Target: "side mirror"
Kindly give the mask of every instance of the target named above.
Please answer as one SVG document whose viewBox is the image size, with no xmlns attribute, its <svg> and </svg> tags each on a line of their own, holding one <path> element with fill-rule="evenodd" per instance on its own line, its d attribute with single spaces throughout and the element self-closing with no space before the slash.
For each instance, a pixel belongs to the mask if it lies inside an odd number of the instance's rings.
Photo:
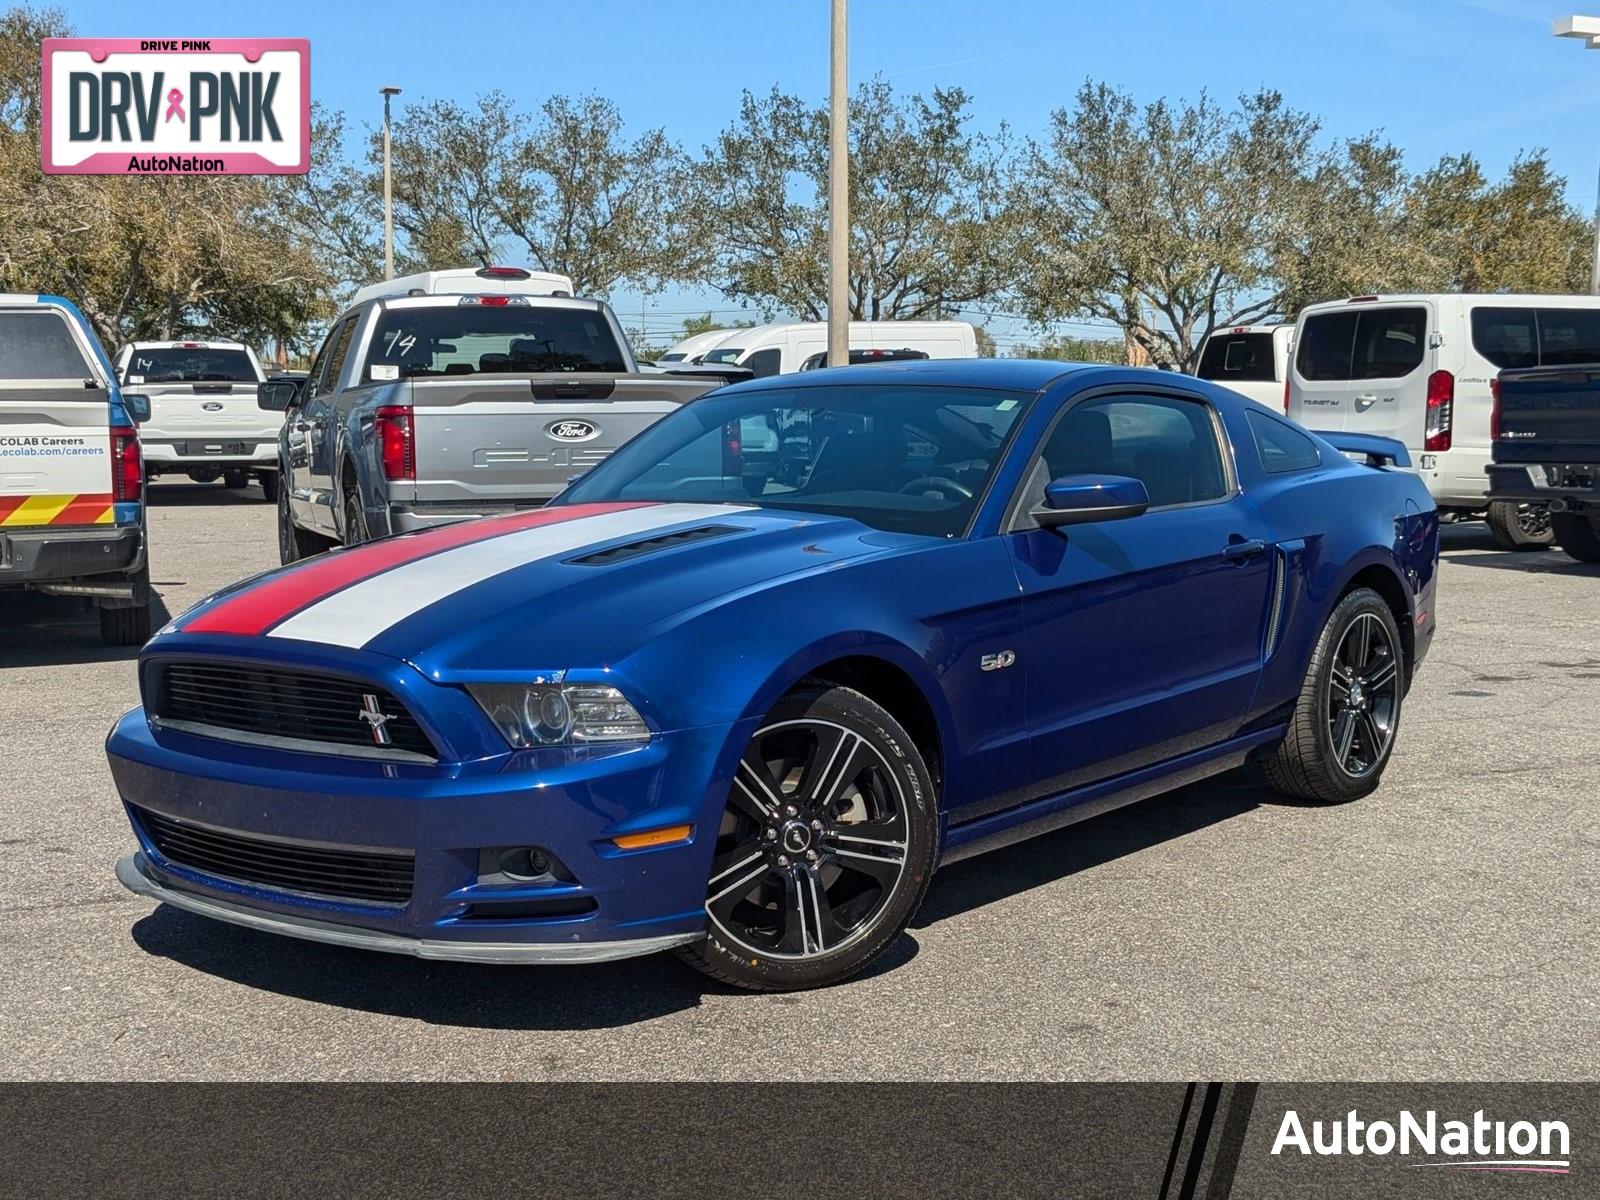
<svg viewBox="0 0 1600 1200">
<path fill-rule="evenodd" d="M 152 412 L 152 402 L 148 395 L 136 393 L 122 393 L 121 398 L 130 418 L 135 425 L 143 424 L 151 418 Z"/>
<path fill-rule="evenodd" d="M 278 379 L 264 381 L 258 385 L 257 402 L 259 408 L 266 411 L 283 412 L 295 406 L 299 401 L 303 385 L 303 381 L 288 379 Z"/>
<path fill-rule="evenodd" d="M 1046 487 L 1044 505 L 1030 513 L 1041 528 L 1054 528 L 1083 523 L 1123 519 L 1143 514 L 1149 507 L 1148 493 L 1142 481 L 1129 477 L 1109 475 L 1071 475 L 1052 480 Z"/>
</svg>

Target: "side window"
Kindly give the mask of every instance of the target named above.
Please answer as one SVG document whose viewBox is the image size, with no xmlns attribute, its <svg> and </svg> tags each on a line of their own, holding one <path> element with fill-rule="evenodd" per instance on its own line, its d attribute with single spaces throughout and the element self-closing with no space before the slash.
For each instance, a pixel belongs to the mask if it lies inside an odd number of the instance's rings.
<svg viewBox="0 0 1600 1200">
<path fill-rule="evenodd" d="M 1263 469 L 1272 474 L 1287 473 L 1311 469 L 1320 465 L 1321 456 L 1315 442 L 1289 425 L 1261 412 L 1247 410 L 1246 415 Z"/>
<path fill-rule="evenodd" d="M 332 329 L 317 352 L 309 366 L 304 394 L 304 399 L 310 399 L 320 394 L 322 390 L 322 381 L 330 355 L 330 351 L 342 334 L 346 323 L 342 321 Z"/>
<path fill-rule="evenodd" d="M 1301 376 L 1308 381 L 1342 381 L 1351 379 L 1352 356 L 1358 315 L 1354 310 L 1316 315 L 1308 318 L 1303 325 L 1296 354 L 1296 368 Z"/>
<path fill-rule="evenodd" d="M 1539 361 L 1537 329 L 1535 310 L 1527 308 L 1491 307 L 1474 307 L 1470 313 L 1471 336 L 1474 349 L 1494 366 L 1502 369 L 1537 366 Z"/>
<path fill-rule="evenodd" d="M 1230 490 L 1215 427 L 1209 407 L 1199 402 L 1156 396 L 1111 396 L 1078 404 L 1066 412 L 1051 434 L 1042 452 L 1048 479 L 1077 474 L 1108 474 L 1138 478 L 1146 485 L 1152 508 L 1222 499 Z"/>
<path fill-rule="evenodd" d="M 779 374 L 781 352 L 777 347 L 758 351 L 748 356 L 740 365 L 750 369 L 757 378 Z"/>
<path fill-rule="evenodd" d="M 358 316 L 352 315 L 345 322 L 339 337 L 332 350 L 326 377 L 322 383 L 321 392 L 325 394 L 337 390 L 339 380 L 349 353 L 354 333 L 359 321 Z"/>
<path fill-rule="evenodd" d="M 1539 365 L 1554 366 L 1592 363 L 1600 359 L 1600 310 L 1540 308 L 1537 312 L 1539 351 Z"/>
<path fill-rule="evenodd" d="M 1427 308 L 1366 309 L 1360 313 L 1356 330 L 1353 379 L 1390 379 L 1404 377 L 1421 365 L 1425 356 L 1427 335 Z"/>
</svg>

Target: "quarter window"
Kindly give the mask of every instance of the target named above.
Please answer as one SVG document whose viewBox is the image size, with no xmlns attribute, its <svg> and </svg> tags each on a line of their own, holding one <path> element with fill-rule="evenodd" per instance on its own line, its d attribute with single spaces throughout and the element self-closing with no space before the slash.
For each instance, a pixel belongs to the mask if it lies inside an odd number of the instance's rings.
<svg viewBox="0 0 1600 1200">
<path fill-rule="evenodd" d="M 1315 443 L 1300 431 L 1262 412 L 1247 410 L 1246 415 L 1263 469 L 1271 474 L 1288 473 L 1310 469 L 1320 465 L 1321 455 Z"/>
<path fill-rule="evenodd" d="M 1210 408 L 1198 402 L 1158 396 L 1112 396 L 1086 402 L 1069 409 L 1054 428 L 1042 452 L 1047 480 L 1078 474 L 1120 475 L 1139 479 L 1145 484 L 1152 508 L 1222 499 L 1230 489 Z"/>
</svg>

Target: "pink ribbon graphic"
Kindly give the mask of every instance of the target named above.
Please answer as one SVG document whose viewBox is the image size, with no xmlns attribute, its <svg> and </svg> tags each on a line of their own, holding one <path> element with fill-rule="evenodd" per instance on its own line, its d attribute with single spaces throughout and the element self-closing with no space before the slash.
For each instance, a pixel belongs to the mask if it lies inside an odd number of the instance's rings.
<svg viewBox="0 0 1600 1200">
<path fill-rule="evenodd" d="M 163 122 L 169 122 L 175 117 L 181 121 L 187 120 L 182 106 L 183 94 L 180 89 L 174 88 L 168 94 L 169 105 Z"/>
</svg>

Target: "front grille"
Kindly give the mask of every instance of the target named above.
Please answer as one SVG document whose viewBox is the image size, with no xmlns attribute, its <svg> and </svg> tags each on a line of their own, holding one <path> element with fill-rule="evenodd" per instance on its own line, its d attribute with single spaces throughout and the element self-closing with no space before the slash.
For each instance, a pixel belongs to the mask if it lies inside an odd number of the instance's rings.
<svg viewBox="0 0 1600 1200">
<path fill-rule="evenodd" d="M 235 740 L 277 741 L 329 752 L 345 751 L 385 757 L 436 756 L 433 745 L 401 702 L 382 688 L 335 677 L 218 662 L 172 662 L 160 667 L 152 692 L 151 713 L 160 721 Z M 374 720 L 362 715 L 374 706 L 384 719 L 376 722 L 386 742 L 374 737 Z"/>
<path fill-rule="evenodd" d="M 264 839 L 180 821 L 143 809 L 136 809 L 137 817 L 160 854 L 172 863 L 221 878 L 307 895 L 398 905 L 408 903 L 413 890 L 414 856 L 404 853 L 333 849 Z"/>
</svg>

